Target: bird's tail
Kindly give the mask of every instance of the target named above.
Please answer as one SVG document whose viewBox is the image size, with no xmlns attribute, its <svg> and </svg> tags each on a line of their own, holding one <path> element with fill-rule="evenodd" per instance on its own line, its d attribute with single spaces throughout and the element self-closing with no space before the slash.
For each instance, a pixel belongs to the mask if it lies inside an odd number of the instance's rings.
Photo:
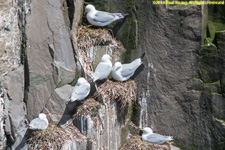
<svg viewBox="0 0 225 150">
<path fill-rule="evenodd" d="M 91 77 L 86 80 L 89 82 L 93 82 L 93 77 Z"/>
<path fill-rule="evenodd" d="M 113 14 L 119 18 L 117 19 L 121 19 L 124 18 L 130 14 L 126 13 L 115 13 Z"/>
<path fill-rule="evenodd" d="M 175 139 L 171 136 L 168 136 L 168 140 L 171 141 Z"/>
<path fill-rule="evenodd" d="M 145 55 L 145 53 L 144 52 L 140 58 L 141 60 L 142 61 Z"/>
<path fill-rule="evenodd" d="M 122 13 L 123 18 L 127 17 L 129 14 L 130 13 Z"/>
</svg>

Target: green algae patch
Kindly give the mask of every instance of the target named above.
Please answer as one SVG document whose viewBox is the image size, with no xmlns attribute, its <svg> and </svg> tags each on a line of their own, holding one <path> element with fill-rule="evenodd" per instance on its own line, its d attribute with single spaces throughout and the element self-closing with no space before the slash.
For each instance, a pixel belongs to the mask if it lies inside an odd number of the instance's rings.
<svg viewBox="0 0 225 150">
<path fill-rule="evenodd" d="M 203 12 L 204 16 L 203 21 L 203 32 L 202 37 L 203 45 L 207 43 L 206 42 L 215 44 L 216 46 L 216 33 L 217 31 L 221 31 L 225 30 L 225 8 L 223 6 L 205 5 L 204 8 Z M 206 40 L 207 38 L 207 42 Z"/>
</svg>

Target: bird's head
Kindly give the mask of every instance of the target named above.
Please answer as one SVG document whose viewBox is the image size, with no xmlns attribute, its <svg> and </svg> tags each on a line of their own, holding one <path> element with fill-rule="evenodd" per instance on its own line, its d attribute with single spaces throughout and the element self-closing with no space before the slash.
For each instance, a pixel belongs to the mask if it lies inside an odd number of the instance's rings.
<svg viewBox="0 0 225 150">
<path fill-rule="evenodd" d="M 95 8 L 93 5 L 90 4 L 86 6 L 85 9 L 85 10 L 87 13 L 96 9 Z"/>
<path fill-rule="evenodd" d="M 77 82 L 78 85 L 85 84 L 87 82 L 85 78 L 81 77 L 80 77 Z"/>
<path fill-rule="evenodd" d="M 46 119 L 46 115 L 44 113 L 40 113 L 39 116 L 40 119 Z"/>
<path fill-rule="evenodd" d="M 152 134 L 153 132 L 154 131 L 150 128 L 148 127 L 144 127 L 146 128 L 143 128 L 143 134 Z"/>
<path fill-rule="evenodd" d="M 113 70 L 114 71 L 120 68 L 121 68 L 122 64 L 120 62 L 116 62 L 114 65 Z"/>
<path fill-rule="evenodd" d="M 112 60 L 111 56 L 107 54 L 104 54 L 101 59 L 101 62 L 105 62 L 110 61 Z"/>
</svg>

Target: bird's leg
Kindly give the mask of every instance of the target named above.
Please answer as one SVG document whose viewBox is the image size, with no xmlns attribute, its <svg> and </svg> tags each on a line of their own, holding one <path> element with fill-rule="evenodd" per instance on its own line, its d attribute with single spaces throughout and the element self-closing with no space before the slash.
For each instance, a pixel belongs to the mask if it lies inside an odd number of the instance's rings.
<svg viewBox="0 0 225 150">
<path fill-rule="evenodd" d="M 107 78 L 106 81 L 106 83 L 112 83 L 112 81 Z"/>
<path fill-rule="evenodd" d="M 113 38 L 114 36 L 112 29 L 108 27 L 107 29 L 112 36 Z"/>
<path fill-rule="evenodd" d="M 95 87 L 96 91 L 98 91 L 98 87 L 96 81 L 95 83 Z"/>
<path fill-rule="evenodd" d="M 88 25 L 85 27 L 89 28 L 93 27 L 93 25 Z"/>
<path fill-rule="evenodd" d="M 82 105 L 84 104 L 85 100 L 84 98 L 83 100 L 79 100 L 78 103 Z"/>
</svg>

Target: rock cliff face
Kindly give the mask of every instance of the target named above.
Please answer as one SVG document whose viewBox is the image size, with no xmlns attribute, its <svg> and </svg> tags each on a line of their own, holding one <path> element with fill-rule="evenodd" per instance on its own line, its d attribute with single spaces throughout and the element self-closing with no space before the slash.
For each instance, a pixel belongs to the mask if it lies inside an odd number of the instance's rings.
<svg viewBox="0 0 225 150">
<path fill-rule="evenodd" d="M 75 74 L 75 62 L 73 52 L 72 44 L 70 38 L 70 31 L 68 21 L 69 17 L 65 15 L 66 6 L 60 0 L 54 1 L 33 1 L 31 5 L 31 14 L 27 18 L 26 35 L 27 33 L 27 47 L 26 51 L 27 57 L 27 72 L 29 80 L 27 98 L 28 118 L 31 119 L 37 116 L 44 108 L 44 107 L 51 96 L 54 89 L 63 85 L 70 83 L 74 80 Z M 50 108 L 46 108 L 47 110 Z"/>
<path fill-rule="evenodd" d="M 114 12 L 129 12 L 129 16 L 116 34 L 117 38 L 121 40 L 125 46 L 128 60 L 133 59 L 145 52 L 146 54 L 146 59 L 144 59 L 145 69 L 136 79 L 141 108 L 139 126 L 150 126 L 157 132 L 173 135 L 181 143 L 180 146 L 195 149 L 223 149 L 225 144 L 224 141 L 224 121 L 223 117 L 224 107 L 224 78 L 223 73 L 224 63 L 223 59 L 224 53 L 223 49 L 224 19 L 221 17 L 224 12 L 223 6 L 180 6 L 158 5 L 153 5 L 151 1 L 137 1 L 133 0 L 125 1 L 120 0 L 112 1 L 107 0 L 93 3 L 100 9 Z M 113 31 L 118 31 L 115 27 Z M 219 114 L 218 118 L 214 116 Z"/>
<path fill-rule="evenodd" d="M 106 52 L 112 55 L 115 61 L 129 62 L 146 52 L 144 60 L 145 68 L 135 80 L 138 86 L 139 114 L 137 110 L 138 105 L 134 105 L 132 114 L 125 116 L 125 122 L 121 122 L 120 110 L 116 101 L 107 105 L 97 102 L 98 108 L 90 110 L 82 109 L 76 113 L 73 124 L 77 126 L 83 135 L 79 134 L 81 139 L 71 138 L 65 142 L 62 149 L 118 149 L 126 142 L 128 133 L 134 133 L 129 126 L 130 119 L 139 127 L 150 126 L 155 132 L 174 136 L 178 145 L 184 149 L 198 149 L 221 150 L 225 148 L 225 102 L 224 98 L 225 77 L 224 73 L 225 65 L 225 33 L 224 6 L 187 6 L 153 5 L 152 1 L 146 0 L 139 1 L 133 0 L 86 0 L 86 2 L 94 4 L 97 9 L 113 12 L 129 12 L 129 17 L 110 26 L 116 39 L 111 36 L 107 30 L 99 29 L 89 29 L 78 25 L 81 21 L 86 24 L 85 17 L 82 20 L 84 0 L 22 0 L 14 1 L 6 0 L 0 3 L 0 149 L 9 148 L 13 149 L 20 148 L 27 129 L 27 123 L 41 112 L 46 113 L 51 124 L 55 124 L 65 122 L 72 117 L 73 110 L 66 105 L 77 78 L 81 76 L 89 77 L 99 60 L 101 55 Z M 128 142 L 124 147 L 130 147 Z M 141 140 L 139 138 L 130 140 Z M 90 36 L 95 40 L 90 40 Z M 22 144 L 23 148 L 27 147 Z"/>
<path fill-rule="evenodd" d="M 0 64 L 0 92 L 1 94 L 0 121 L 1 126 L 0 131 L 0 149 L 5 149 L 9 144 L 14 149 L 19 145 L 23 138 L 26 131 L 26 106 L 24 102 L 24 71 L 23 66 L 21 63 L 21 53 L 20 49 L 22 44 L 22 31 L 21 31 L 23 19 L 24 19 L 22 11 L 23 7 L 23 2 L 15 2 L 7 0 L 8 1 L 0 2 Z"/>
</svg>

